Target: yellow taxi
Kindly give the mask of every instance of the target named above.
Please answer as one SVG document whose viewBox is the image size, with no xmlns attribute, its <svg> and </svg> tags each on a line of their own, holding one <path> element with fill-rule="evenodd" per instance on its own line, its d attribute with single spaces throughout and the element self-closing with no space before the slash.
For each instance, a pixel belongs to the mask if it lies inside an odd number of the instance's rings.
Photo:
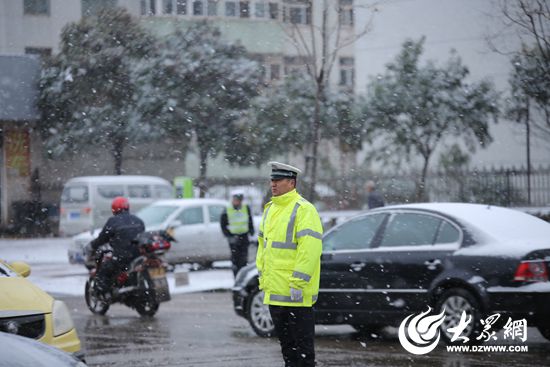
<svg viewBox="0 0 550 367">
<path fill-rule="evenodd" d="M 68 309 L 64 302 L 55 299 L 25 278 L 30 274 L 30 266 L 22 262 L 6 263 L 0 259 L 0 331 L 16 334 L 34 339 L 56 347 L 74 355 L 79 359 L 83 359 L 83 353 L 81 349 L 81 344 Z"/>
</svg>

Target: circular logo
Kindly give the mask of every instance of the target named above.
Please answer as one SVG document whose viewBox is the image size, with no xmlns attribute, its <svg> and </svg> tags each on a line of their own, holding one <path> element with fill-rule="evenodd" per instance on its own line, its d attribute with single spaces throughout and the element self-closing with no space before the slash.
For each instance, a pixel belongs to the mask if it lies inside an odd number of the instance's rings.
<svg viewBox="0 0 550 367">
<path fill-rule="evenodd" d="M 400 325 L 398 334 L 400 342 L 404 349 L 413 354 L 420 355 L 426 354 L 432 351 L 437 345 L 440 339 L 440 332 L 439 328 L 445 317 L 445 308 L 439 315 L 427 316 L 431 311 L 431 307 L 428 307 L 428 310 L 417 315 L 413 314 L 406 317 Z"/>
</svg>

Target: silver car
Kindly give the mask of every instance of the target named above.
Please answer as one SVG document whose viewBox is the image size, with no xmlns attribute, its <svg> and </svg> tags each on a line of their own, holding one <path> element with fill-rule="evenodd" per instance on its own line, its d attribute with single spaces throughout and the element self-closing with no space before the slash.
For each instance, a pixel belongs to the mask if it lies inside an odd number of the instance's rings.
<svg viewBox="0 0 550 367">
<path fill-rule="evenodd" d="M 136 215 L 144 221 L 147 230 L 165 230 L 173 227 L 173 236 L 177 242 L 173 243 L 171 249 L 165 255 L 166 261 L 172 264 L 188 262 L 197 263 L 208 266 L 215 261 L 230 260 L 230 253 L 228 245 L 222 233 L 220 225 L 220 216 L 228 203 L 224 200 L 214 199 L 171 199 L 158 201 L 138 211 Z M 99 235 L 100 229 L 91 232 L 85 232 L 74 237 L 69 253 L 69 262 L 74 263 L 83 263 L 85 258 L 84 253 L 84 246 Z M 259 224 L 259 218 L 254 218 L 255 226 Z"/>
</svg>

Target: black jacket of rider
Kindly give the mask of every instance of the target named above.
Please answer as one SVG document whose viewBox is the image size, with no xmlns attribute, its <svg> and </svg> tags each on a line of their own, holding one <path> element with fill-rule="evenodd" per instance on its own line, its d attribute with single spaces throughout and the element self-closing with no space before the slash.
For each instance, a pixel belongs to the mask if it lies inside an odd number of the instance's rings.
<svg viewBox="0 0 550 367">
<path fill-rule="evenodd" d="M 91 242 L 91 246 L 95 251 L 100 246 L 104 244 L 109 243 L 113 249 L 113 256 L 117 257 L 117 260 L 121 262 L 129 262 L 133 259 L 139 256 L 139 250 L 132 242 L 140 233 L 144 232 L 145 228 L 143 221 L 139 218 L 131 214 L 127 211 L 123 211 L 108 219 L 101 232 L 97 238 Z"/>
</svg>

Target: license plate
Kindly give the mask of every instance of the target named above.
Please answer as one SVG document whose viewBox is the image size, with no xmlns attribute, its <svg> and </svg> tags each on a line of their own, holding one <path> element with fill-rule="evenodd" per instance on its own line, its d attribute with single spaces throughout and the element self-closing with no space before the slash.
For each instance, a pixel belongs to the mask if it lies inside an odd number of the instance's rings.
<svg viewBox="0 0 550 367">
<path fill-rule="evenodd" d="M 69 218 L 67 219 L 74 220 L 79 219 L 80 217 L 80 212 L 69 212 Z"/>
<path fill-rule="evenodd" d="M 148 271 L 151 278 L 160 278 L 165 277 L 165 269 L 163 268 L 149 268 Z"/>
</svg>

